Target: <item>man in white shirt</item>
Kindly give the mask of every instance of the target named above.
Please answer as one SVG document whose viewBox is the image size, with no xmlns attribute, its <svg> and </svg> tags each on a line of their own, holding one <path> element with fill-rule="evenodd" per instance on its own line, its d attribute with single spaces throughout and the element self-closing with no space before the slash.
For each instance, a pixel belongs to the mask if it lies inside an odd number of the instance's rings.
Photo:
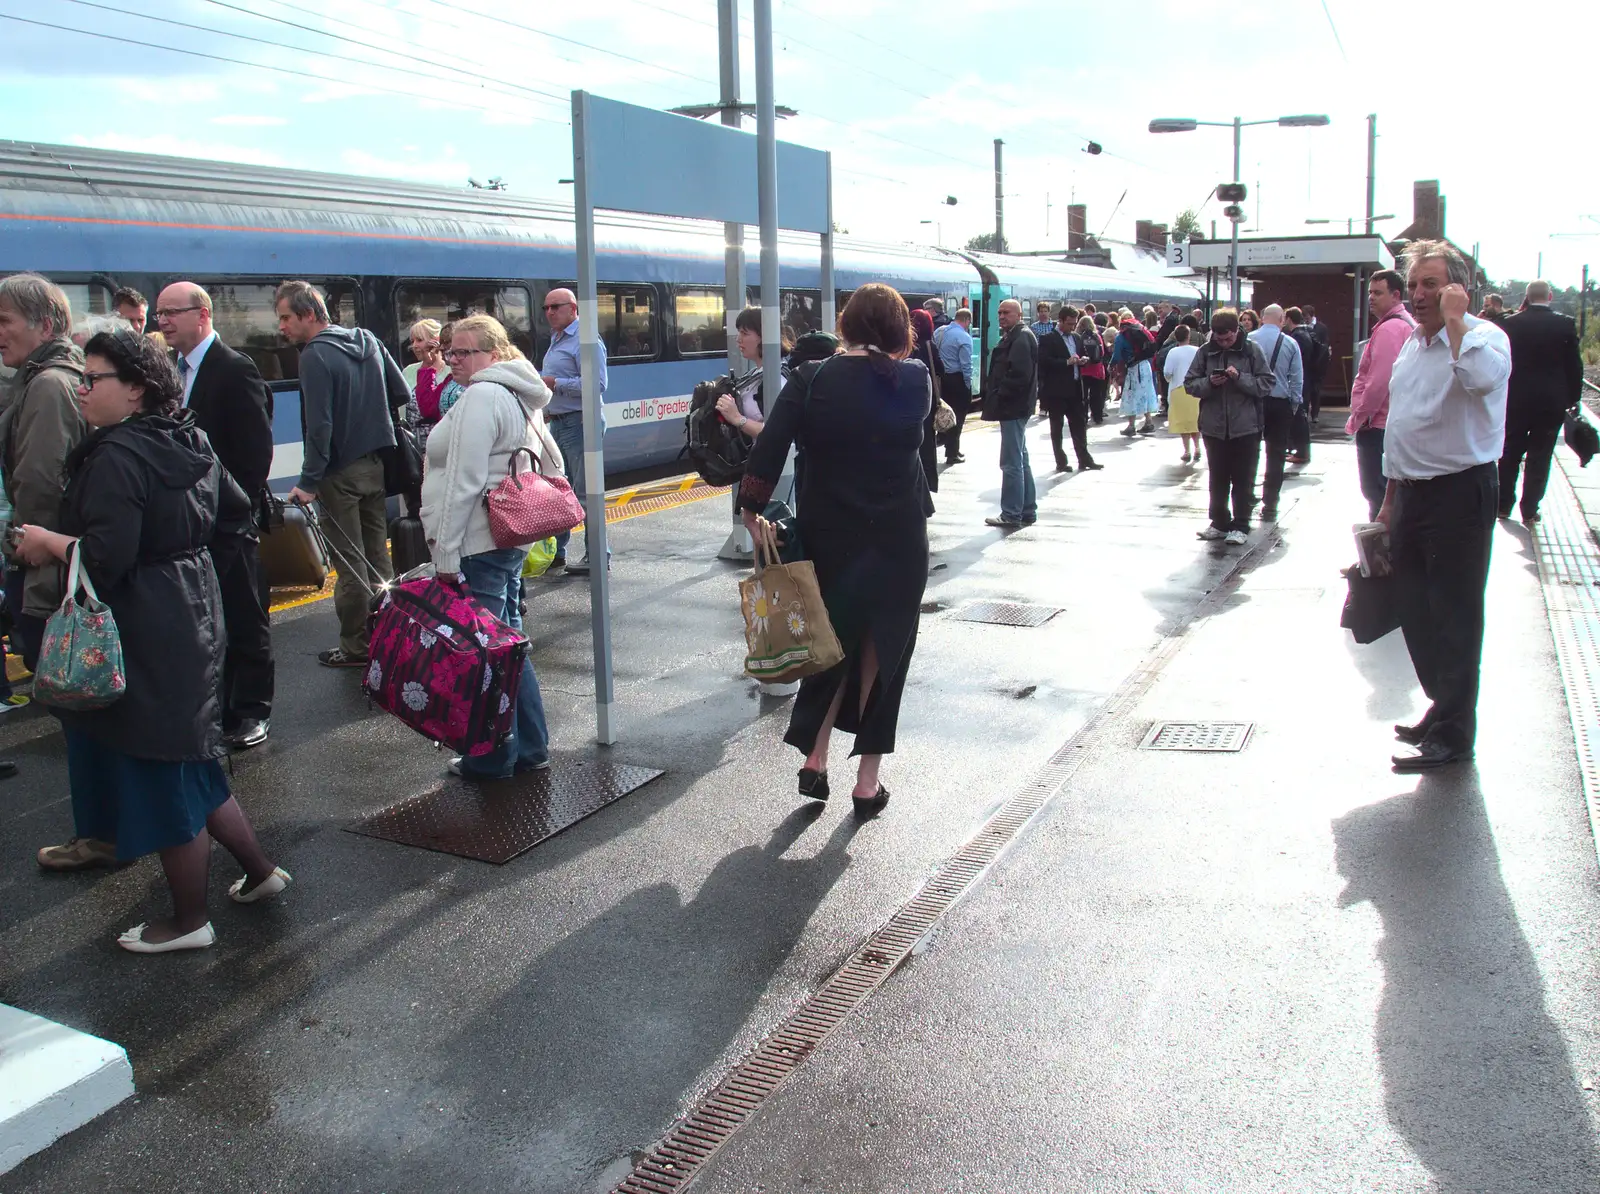
<svg viewBox="0 0 1600 1194">
<path fill-rule="evenodd" d="M 1249 334 L 1249 339 L 1259 347 L 1273 374 L 1271 393 L 1263 399 L 1263 435 L 1266 451 L 1265 467 L 1262 485 L 1262 520 L 1276 521 L 1285 467 L 1285 459 L 1291 440 L 1296 409 L 1303 400 L 1304 380 L 1302 356 L 1298 343 L 1283 330 L 1285 313 L 1282 305 L 1270 304 L 1261 311 L 1262 326 Z"/>
<path fill-rule="evenodd" d="M 1484 599 L 1498 496 L 1498 462 L 1502 452 L 1511 357 L 1507 336 L 1496 324 L 1468 315 L 1471 269 L 1457 250 L 1446 241 L 1415 241 L 1406 249 L 1407 283 L 1418 325 L 1402 346 L 1391 375 L 1383 461 L 1388 487 L 1377 521 L 1388 525 L 1402 630 L 1421 686 L 1432 705 L 1418 724 L 1395 726 L 1396 736 L 1415 748 L 1392 758 L 1397 771 L 1418 771 L 1472 758 L 1484 623 Z"/>
</svg>

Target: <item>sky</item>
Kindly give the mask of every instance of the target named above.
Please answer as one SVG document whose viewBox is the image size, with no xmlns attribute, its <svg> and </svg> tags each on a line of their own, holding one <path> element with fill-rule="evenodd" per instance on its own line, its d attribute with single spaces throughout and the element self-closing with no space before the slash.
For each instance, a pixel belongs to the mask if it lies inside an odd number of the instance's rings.
<svg viewBox="0 0 1600 1194">
<path fill-rule="evenodd" d="M 855 236 L 956 246 L 994 227 L 993 139 L 1004 139 L 1005 229 L 1012 249 L 1065 248 L 1067 204 L 1087 203 L 1089 231 L 1131 240 L 1136 218 L 1170 223 L 1186 207 L 1228 229 L 1210 190 L 1232 173 L 1229 128 L 1152 136 L 1146 126 L 1155 117 L 1264 120 L 1302 112 L 1328 114 L 1327 128 L 1246 127 L 1241 148 L 1249 236 L 1329 233 L 1365 211 L 1367 114 L 1378 114 L 1376 213 L 1391 237 L 1410 223 L 1412 180 L 1437 178 L 1448 201 L 1447 232 L 1499 280 L 1544 276 L 1574 286 L 1586 261 L 1600 270 L 1600 164 L 1586 135 L 1593 109 L 1577 88 L 1600 32 L 1600 5 L 1588 0 L 1523 0 L 1515 5 L 1414 0 L 1237 0 L 1222 18 L 1202 0 L 1147 0 L 1120 7 L 1064 2 L 1026 6 L 994 0 L 774 0 L 776 99 L 801 113 L 778 124 L 781 138 L 834 152 L 836 222 Z M 87 0 L 0 0 L 0 138 L 181 155 L 460 185 L 498 175 L 522 195 L 569 200 L 571 88 L 660 109 L 718 99 L 716 0 L 607 0 L 546 6 L 511 0 L 145 0 L 136 6 Z M 751 3 L 741 6 L 743 99 L 755 99 Z"/>
</svg>

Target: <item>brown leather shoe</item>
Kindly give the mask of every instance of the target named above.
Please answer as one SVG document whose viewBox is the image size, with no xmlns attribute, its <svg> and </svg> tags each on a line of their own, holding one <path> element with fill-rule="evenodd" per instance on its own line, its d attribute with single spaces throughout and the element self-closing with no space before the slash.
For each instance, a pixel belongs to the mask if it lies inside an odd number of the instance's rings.
<svg viewBox="0 0 1600 1194">
<path fill-rule="evenodd" d="M 41 868 L 50 871 L 74 871 L 100 867 L 114 867 L 117 861 L 115 844 L 93 839 L 74 837 L 62 845 L 42 847 L 37 853 L 37 861 Z"/>
</svg>

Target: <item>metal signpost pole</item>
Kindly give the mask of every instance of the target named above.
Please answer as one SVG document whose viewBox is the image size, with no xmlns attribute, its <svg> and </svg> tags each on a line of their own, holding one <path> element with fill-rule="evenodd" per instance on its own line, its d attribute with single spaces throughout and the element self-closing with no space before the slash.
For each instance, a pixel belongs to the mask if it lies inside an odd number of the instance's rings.
<svg viewBox="0 0 1600 1194">
<path fill-rule="evenodd" d="M 994 252 L 999 253 L 1006 251 L 1003 233 L 1003 172 L 1002 157 L 1004 141 L 996 137 L 994 144 L 995 202 L 995 239 Z"/>
<path fill-rule="evenodd" d="M 1376 114 L 1368 114 L 1368 141 L 1365 232 L 1368 236 L 1373 235 L 1375 206 L 1375 158 L 1376 136 Z"/>
<path fill-rule="evenodd" d="M 831 333 L 835 332 L 837 324 L 836 303 L 837 292 L 834 280 L 834 245 L 831 194 L 831 152 L 826 155 L 827 209 L 828 231 L 821 234 L 821 253 L 820 276 L 822 330 Z"/>
<path fill-rule="evenodd" d="M 771 0 L 754 0 L 757 125 L 758 196 L 763 353 L 763 379 L 764 411 L 774 411 L 781 387 L 782 337 L 779 304 L 777 154 Z"/>
<path fill-rule="evenodd" d="M 745 226 L 738 222 L 725 222 L 725 331 L 729 374 L 736 377 L 745 372 L 748 366 L 739 350 L 735 321 L 747 302 L 745 249 Z M 743 125 L 740 103 L 738 16 L 738 0 L 718 0 L 718 16 L 721 104 L 720 121 L 725 126 L 738 129 Z M 731 515 L 730 532 L 718 554 L 719 560 L 746 561 L 753 556 L 753 542 L 736 510 Z"/>
<path fill-rule="evenodd" d="M 588 182 L 592 150 L 588 134 L 588 94 L 580 91 L 573 93 L 572 104 L 576 245 L 586 492 L 584 496 L 585 530 L 590 565 L 592 636 L 594 661 L 597 740 L 602 745 L 615 744 L 614 687 L 609 600 L 609 560 L 605 519 L 604 416 L 599 383 L 600 365 L 596 251 L 594 241 L 594 211 Z"/>
<path fill-rule="evenodd" d="M 1241 301 L 1238 268 L 1238 234 L 1239 220 L 1230 218 L 1231 227 L 1230 274 L 1230 304 L 1236 310 L 1240 307 Z M 1240 183 L 1241 163 L 1240 165 L 1242 117 L 1235 117 L 1233 123 L 1233 183 Z"/>
</svg>

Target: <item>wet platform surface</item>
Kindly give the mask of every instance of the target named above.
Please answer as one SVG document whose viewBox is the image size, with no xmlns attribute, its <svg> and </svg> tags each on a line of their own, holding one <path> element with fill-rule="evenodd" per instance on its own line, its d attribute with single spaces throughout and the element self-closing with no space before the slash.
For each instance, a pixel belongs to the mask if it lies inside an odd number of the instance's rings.
<svg viewBox="0 0 1600 1194">
<path fill-rule="evenodd" d="M 336 630 L 327 602 L 284 611 L 276 625 L 281 695 L 270 744 L 237 760 L 236 791 L 295 885 L 280 903 L 240 909 L 225 900 L 232 865 L 218 853 L 211 892 L 219 946 L 187 957 L 135 958 L 114 948 L 115 933 L 165 906 L 155 860 L 95 876 L 39 876 L 31 851 L 70 832 L 60 735 L 32 713 L 0 732 L 24 772 L 0 793 L 0 999 L 124 1045 L 140 1095 L 0 1179 L 1 1190 L 600 1191 L 613 1187 L 692 1102 L 795 1009 L 1115 693 L 1230 571 L 1239 550 L 1199 543 L 1205 480 L 1165 437 L 1128 443 L 1108 427 L 1093 431 L 1104 472 L 1041 479 L 1040 524 L 1008 537 L 981 524 L 998 503 L 997 436 L 972 435 L 966 463 L 944 473 L 932 530 L 935 561 L 883 817 L 858 824 L 846 808 L 798 809 L 795 753 L 781 743 L 788 709 L 743 678 L 735 567 L 713 559 L 728 526 L 725 502 L 701 501 L 632 518 L 614 528 L 619 747 L 593 748 L 586 584 L 550 580 L 531 596 L 529 626 L 556 749 L 564 756 L 662 768 L 666 774 L 499 868 L 342 832 L 344 826 L 438 782 L 443 757 L 361 698 L 358 677 L 315 666 Z M 1313 466 L 1286 487 L 1281 528 L 1214 613 L 1187 629 L 1138 702 L 1092 735 L 1074 779 L 915 955 L 792 1076 L 692 1187 L 709 1190 L 1583 1190 L 1596 1188 L 1600 883 L 1562 690 L 1528 537 L 1510 523 L 1497 532 L 1477 764 L 1422 779 L 1391 774 L 1389 725 L 1421 710 L 1399 636 L 1361 649 L 1336 627 L 1350 524 L 1363 513 L 1349 447 L 1318 443 Z M 1138 751 L 1156 720 L 1236 720 L 1256 726 L 1239 752 Z M 1035 628 L 969 622 L 956 615 L 977 600 L 1061 609 Z M 1036 465 L 1050 458 L 1040 426 L 1029 431 Z"/>
</svg>

